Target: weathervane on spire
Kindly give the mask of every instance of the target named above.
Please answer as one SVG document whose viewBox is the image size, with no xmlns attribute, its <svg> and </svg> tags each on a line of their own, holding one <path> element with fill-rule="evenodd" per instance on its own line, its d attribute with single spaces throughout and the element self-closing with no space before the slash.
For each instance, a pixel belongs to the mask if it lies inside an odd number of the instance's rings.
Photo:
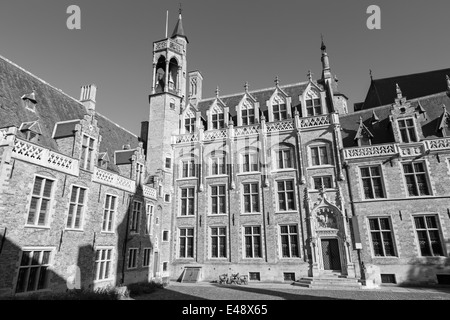
<svg viewBox="0 0 450 320">
<path fill-rule="evenodd" d="M 324 51 L 326 50 L 326 47 L 324 43 L 324 38 L 322 32 L 321 34 L 321 50 Z"/>
<path fill-rule="evenodd" d="M 182 3 L 179 3 L 179 13 L 181 16 L 182 12 Z"/>
</svg>

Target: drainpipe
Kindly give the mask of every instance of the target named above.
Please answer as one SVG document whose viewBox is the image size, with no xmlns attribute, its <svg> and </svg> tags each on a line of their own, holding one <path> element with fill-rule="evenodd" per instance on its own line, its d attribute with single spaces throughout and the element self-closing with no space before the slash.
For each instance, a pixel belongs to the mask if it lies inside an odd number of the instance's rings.
<svg viewBox="0 0 450 320">
<path fill-rule="evenodd" d="M 129 229 L 130 211 L 132 205 L 132 201 L 131 201 L 134 197 L 134 196 L 130 194 L 129 196 L 129 200 L 127 214 L 127 220 L 125 234 L 123 245 L 122 256 L 123 256 L 122 273 L 121 285 L 125 284 L 124 283 L 125 274 L 126 254 L 126 248 L 128 236 Z"/>
</svg>

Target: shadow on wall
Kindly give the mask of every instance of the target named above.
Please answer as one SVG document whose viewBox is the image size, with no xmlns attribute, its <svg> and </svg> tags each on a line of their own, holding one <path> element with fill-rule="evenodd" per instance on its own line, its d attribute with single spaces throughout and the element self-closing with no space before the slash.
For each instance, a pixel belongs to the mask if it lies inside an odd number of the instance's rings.
<svg viewBox="0 0 450 320">
<path fill-rule="evenodd" d="M 409 269 L 405 280 L 404 285 L 437 285 L 450 285 L 450 258 L 441 256 L 442 257 L 422 257 L 411 260 Z M 446 240 L 447 248 L 450 240 Z"/>
<path fill-rule="evenodd" d="M 52 256 L 51 250 L 23 250 L 17 245 L 8 239 L 7 228 L 0 229 L 0 297 L 5 296 L 10 296 L 15 294 L 22 295 L 46 289 L 61 288 L 66 288 L 66 280 L 48 268 L 51 262 Z"/>
</svg>

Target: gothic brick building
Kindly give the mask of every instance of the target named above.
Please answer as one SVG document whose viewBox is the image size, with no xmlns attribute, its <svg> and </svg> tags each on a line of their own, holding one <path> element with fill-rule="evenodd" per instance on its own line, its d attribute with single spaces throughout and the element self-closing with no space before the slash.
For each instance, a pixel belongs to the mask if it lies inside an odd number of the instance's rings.
<svg viewBox="0 0 450 320">
<path fill-rule="evenodd" d="M 96 85 L 83 86 L 79 100 L 72 98 L 6 59 L 0 57 L 0 294 L 29 292 L 136 282 L 162 278 L 187 281 L 212 281 L 225 272 L 248 275 L 251 281 L 290 281 L 302 278 L 339 277 L 361 279 L 363 283 L 444 283 L 449 276 L 450 172 L 449 104 L 450 81 L 447 70 L 372 81 L 365 103 L 355 104 L 355 112 L 348 113 L 346 96 L 339 91 L 338 82 L 332 75 L 326 46 L 322 43 L 322 75 L 315 81 L 310 71 L 305 81 L 283 86 L 277 77 L 272 88 L 251 91 L 246 82 L 242 93 L 221 96 L 218 87 L 215 97 L 205 99 L 202 94 L 203 77 L 199 71 L 187 72 L 188 38 L 183 30 L 181 13 L 172 36 L 154 43 L 152 80 L 148 120 L 142 122 L 139 138 L 95 111 Z"/>
</svg>

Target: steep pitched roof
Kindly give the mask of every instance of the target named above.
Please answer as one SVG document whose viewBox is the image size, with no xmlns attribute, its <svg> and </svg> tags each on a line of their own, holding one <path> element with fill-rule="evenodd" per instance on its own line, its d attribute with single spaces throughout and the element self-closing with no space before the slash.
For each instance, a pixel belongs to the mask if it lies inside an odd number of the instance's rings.
<svg viewBox="0 0 450 320">
<path fill-rule="evenodd" d="M 300 104 L 299 96 L 303 93 L 307 86 L 309 82 L 305 81 L 306 82 L 281 86 L 280 87 L 286 94 L 292 98 L 292 107 L 297 108 Z M 268 101 L 271 97 L 276 88 L 277 87 L 272 87 L 266 89 L 251 91 L 247 92 L 259 103 L 262 113 L 267 111 L 266 101 Z M 236 114 L 236 106 L 238 105 L 245 94 L 245 92 L 228 95 L 219 97 L 226 105 L 229 109 L 230 115 L 235 118 Z M 200 101 L 198 105 L 198 109 L 201 113 L 206 120 L 206 112 L 209 108 L 215 99 L 216 98 L 208 98 Z M 298 108 L 300 113 L 302 111 Z"/>
<path fill-rule="evenodd" d="M 426 96 L 442 92 L 447 90 L 446 76 L 450 74 L 450 68 L 444 69 L 420 73 L 373 80 L 372 81 L 364 102 L 362 103 L 354 103 L 355 111 L 368 109 L 389 104 L 393 102 L 396 96 L 395 85 L 397 84 L 401 87 L 403 94 L 408 100 Z"/>
<path fill-rule="evenodd" d="M 358 130 L 361 116 L 363 123 L 370 131 L 373 135 L 372 144 L 380 144 L 391 143 L 395 141 L 393 136 L 389 118 L 391 106 L 394 101 L 394 98 L 390 104 L 366 110 L 362 110 L 340 116 L 340 121 L 342 129 L 342 135 L 344 147 L 351 147 L 355 146 L 354 138 Z M 425 139 L 432 139 L 438 137 L 437 127 L 442 115 L 442 105 L 450 105 L 450 99 L 446 92 L 442 92 L 436 94 L 408 100 L 417 111 L 425 111 L 427 116 L 421 123 L 422 129 Z M 378 121 L 373 121 L 373 115 L 375 111 Z M 395 83 L 392 88 L 395 94 Z"/>
<path fill-rule="evenodd" d="M 171 38 L 174 38 L 178 36 L 180 37 L 184 37 L 188 43 L 189 43 L 188 39 L 185 34 L 182 22 L 182 17 L 180 12 L 179 18 L 176 25 L 172 35 Z"/>
<path fill-rule="evenodd" d="M 82 119 L 87 112 L 83 104 L 59 90 L 0 55 L 0 127 L 16 126 L 18 129 L 22 123 L 38 121 L 42 132 L 40 143 L 44 146 L 53 150 L 58 151 L 58 147 L 52 136 L 55 124 L 59 122 Z M 102 139 L 100 146 L 100 152 L 108 152 L 111 159 L 115 150 L 121 150 L 123 145 L 128 144 L 132 148 L 138 147 L 139 142 L 137 136 L 116 124 L 101 114 L 97 113 L 95 114 Z M 34 91 L 37 104 L 34 112 L 26 108 L 22 102 L 22 97 L 29 94 Z M 119 171 L 111 162 L 109 169 Z"/>
</svg>

